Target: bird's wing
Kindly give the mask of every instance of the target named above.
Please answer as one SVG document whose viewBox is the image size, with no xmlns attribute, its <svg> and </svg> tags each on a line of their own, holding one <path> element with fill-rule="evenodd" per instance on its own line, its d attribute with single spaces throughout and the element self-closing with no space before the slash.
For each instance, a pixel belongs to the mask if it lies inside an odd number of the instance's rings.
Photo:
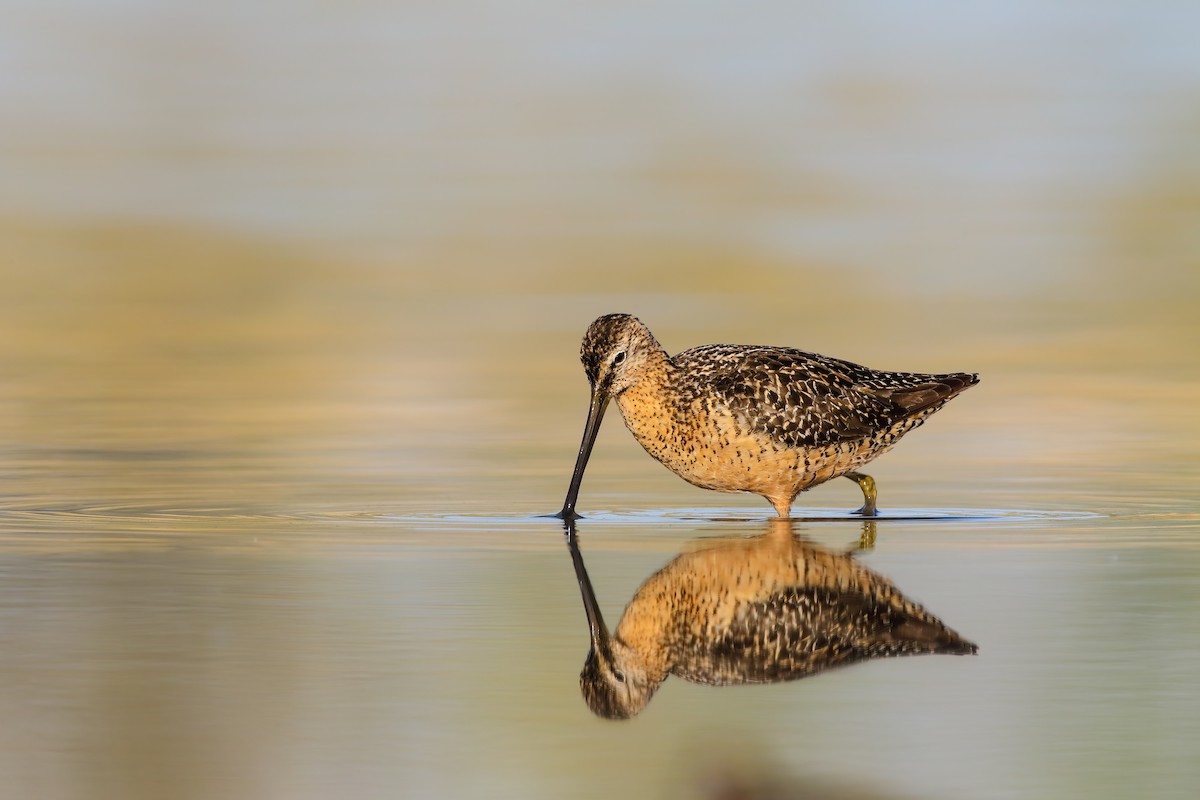
<svg viewBox="0 0 1200 800">
<path fill-rule="evenodd" d="M 974 652 L 974 645 L 963 640 L 933 617 L 908 613 L 900 608 L 854 590 L 819 587 L 787 587 L 763 600 L 740 603 L 731 622 L 709 639 L 683 640 L 675 649 L 672 672 L 691 681 L 716 685 L 780 682 L 799 678 L 833 667 L 874 658 L 936 652 Z"/>
<path fill-rule="evenodd" d="M 682 352 L 672 359 L 692 388 L 690 400 L 718 404 L 750 432 L 762 433 L 789 447 L 820 447 L 861 438 L 940 405 L 976 380 L 971 374 L 939 375 L 877 371 L 849 362 L 789 348 L 708 345 Z"/>
</svg>

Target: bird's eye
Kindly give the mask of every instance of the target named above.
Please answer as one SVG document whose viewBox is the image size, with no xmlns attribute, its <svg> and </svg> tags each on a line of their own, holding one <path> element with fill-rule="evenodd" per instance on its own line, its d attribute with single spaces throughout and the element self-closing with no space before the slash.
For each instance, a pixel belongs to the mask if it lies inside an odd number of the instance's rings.
<svg viewBox="0 0 1200 800">
<path fill-rule="evenodd" d="M 626 679 L 623 673 L 618 670 L 614 670 L 613 675 L 616 680 L 621 683 L 625 683 Z"/>
<path fill-rule="evenodd" d="M 613 358 L 612 363 L 614 367 L 621 364 L 625 361 L 626 357 L 625 351 L 618 351 Z"/>
</svg>

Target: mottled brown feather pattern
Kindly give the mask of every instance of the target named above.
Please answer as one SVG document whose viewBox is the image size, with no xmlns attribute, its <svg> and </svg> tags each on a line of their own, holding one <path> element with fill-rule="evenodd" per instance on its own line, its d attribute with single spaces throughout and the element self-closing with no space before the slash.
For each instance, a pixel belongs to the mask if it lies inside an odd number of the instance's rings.
<svg viewBox="0 0 1200 800">
<path fill-rule="evenodd" d="M 672 672 L 691 681 L 715 685 L 772 682 L 799 678 L 825 669 L 880 657 L 956 651 L 953 643 L 948 648 L 943 626 L 910 617 L 910 613 L 858 592 L 821 588 L 789 587 L 762 600 L 740 606 L 733 624 L 710 642 L 700 640 L 684 641 L 678 649 L 689 657 L 679 657 Z"/>
<path fill-rule="evenodd" d="M 784 517 L 796 495 L 811 486 L 850 472 L 883 453 L 959 393 L 978 382 L 977 375 L 964 373 L 930 374 L 874 370 L 846 361 L 790 348 L 720 344 L 699 346 L 669 357 L 644 324 L 630 315 L 614 314 L 597 319 L 584 337 L 580 355 L 590 382 L 606 392 L 610 385 L 628 428 L 648 453 L 693 485 L 715 490 L 752 492 L 767 497 Z M 607 359 L 622 348 L 629 352 L 628 366 L 607 368 Z"/>
<path fill-rule="evenodd" d="M 607 666 L 643 676 L 647 688 L 632 702 L 644 704 L 668 674 L 710 685 L 777 682 L 796 679 L 824 670 L 875 658 L 923 654 L 974 654 L 978 649 L 917 603 L 904 596 L 889 579 L 870 570 L 849 554 L 833 552 L 794 535 L 782 520 L 770 534 L 756 537 L 704 540 L 700 549 L 680 555 L 644 582 L 626 608 L 613 636 L 617 663 Z M 637 710 L 603 678 L 605 665 L 593 657 L 580 678 L 593 709 L 608 716 L 629 716 Z"/>
</svg>

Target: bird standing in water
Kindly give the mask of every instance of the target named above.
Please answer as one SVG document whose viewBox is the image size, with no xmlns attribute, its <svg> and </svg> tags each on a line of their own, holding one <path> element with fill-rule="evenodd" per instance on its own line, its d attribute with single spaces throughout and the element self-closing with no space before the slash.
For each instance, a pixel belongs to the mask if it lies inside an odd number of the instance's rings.
<svg viewBox="0 0 1200 800">
<path fill-rule="evenodd" d="M 767 499 L 780 517 L 787 517 L 797 494 L 840 475 L 854 480 L 864 493 L 864 505 L 855 512 L 869 517 L 876 514 L 875 480 L 856 469 L 883 453 L 959 393 L 978 382 L 978 375 L 965 373 L 933 374 L 879 371 L 834 358 L 785 347 L 716 344 L 700 346 L 669 356 L 645 325 L 628 314 L 609 314 L 594 320 L 583 338 L 580 355 L 591 389 L 589 412 L 572 479 L 559 518 L 573 519 L 580 484 L 607 405 L 614 398 L 631 433 L 649 454 L 688 482 L 709 490 L 756 493 Z"/>
</svg>

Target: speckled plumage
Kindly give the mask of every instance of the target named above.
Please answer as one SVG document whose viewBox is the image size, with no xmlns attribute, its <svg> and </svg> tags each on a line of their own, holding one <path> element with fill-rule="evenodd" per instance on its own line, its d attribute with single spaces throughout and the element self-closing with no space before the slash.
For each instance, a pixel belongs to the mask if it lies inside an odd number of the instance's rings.
<svg viewBox="0 0 1200 800">
<path fill-rule="evenodd" d="M 580 356 L 593 391 L 593 405 L 563 516 L 574 515 L 574 500 L 593 438 L 607 400 L 614 397 L 629 429 L 647 452 L 684 479 L 705 489 L 761 494 L 771 502 L 780 516 L 787 516 L 797 493 L 843 474 L 858 481 L 867 498 L 861 513 L 874 514 L 874 485 L 870 478 L 854 470 L 891 448 L 902 435 L 919 425 L 956 395 L 979 381 L 974 373 L 926 374 L 875 370 L 843 360 L 783 347 L 712 344 L 668 355 L 642 322 L 624 313 L 599 317 L 585 333 Z"/>
<path fill-rule="evenodd" d="M 700 549 L 682 554 L 644 582 L 626 608 L 614 633 L 610 637 L 597 610 L 588 610 L 593 626 L 593 645 L 581 673 L 581 690 L 590 708 L 600 716 L 625 719 L 641 711 L 669 674 L 707 685 L 780 682 L 801 678 L 827 669 L 875 658 L 922 654 L 972 654 L 978 650 L 917 603 L 905 597 L 888 579 L 868 569 L 848 554 L 833 552 L 793 535 L 786 522 L 778 521 L 770 533 L 759 537 L 701 540 Z M 596 603 L 580 557 L 575 559 L 586 606 Z"/>
</svg>

